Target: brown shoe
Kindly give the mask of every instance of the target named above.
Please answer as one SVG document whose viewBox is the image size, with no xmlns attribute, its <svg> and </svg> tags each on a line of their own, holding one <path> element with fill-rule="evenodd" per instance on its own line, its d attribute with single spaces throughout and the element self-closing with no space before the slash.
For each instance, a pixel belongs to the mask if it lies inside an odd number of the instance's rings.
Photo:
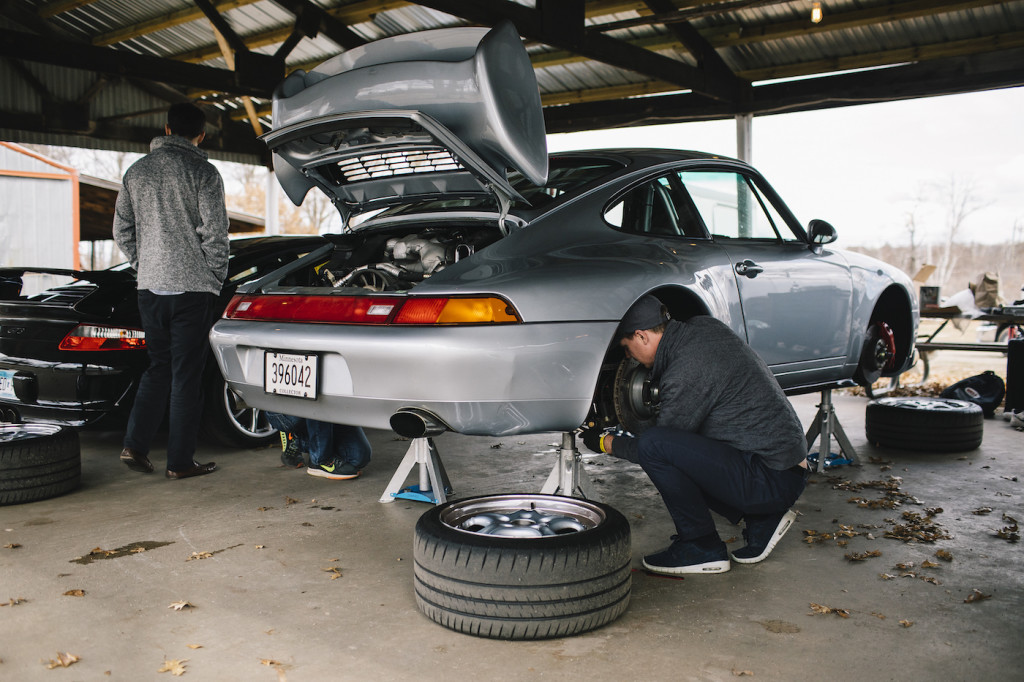
<svg viewBox="0 0 1024 682">
<path fill-rule="evenodd" d="M 216 464 L 212 462 L 204 464 L 201 464 L 193 461 L 193 466 L 183 471 L 178 471 L 166 470 L 166 477 L 170 479 L 179 479 L 203 475 L 214 472 L 217 468 Z"/>
<path fill-rule="evenodd" d="M 153 473 L 154 467 L 146 455 L 137 452 L 130 448 L 125 447 L 120 455 L 120 460 L 133 471 L 144 473 Z"/>
</svg>

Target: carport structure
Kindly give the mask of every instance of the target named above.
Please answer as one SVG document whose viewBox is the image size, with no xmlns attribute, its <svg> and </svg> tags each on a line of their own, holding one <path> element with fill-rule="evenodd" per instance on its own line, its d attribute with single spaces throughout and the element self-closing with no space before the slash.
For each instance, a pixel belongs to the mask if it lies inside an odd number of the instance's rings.
<svg viewBox="0 0 1024 682">
<path fill-rule="evenodd" d="M 383 37 L 443 27 L 512 22 L 526 42 L 536 72 L 549 133 L 737 117 L 748 122 L 751 116 L 1024 85 L 1024 0 L 536 0 L 322 1 L 304 0 L 3 0 L 0 4 L 0 137 L 4 140 L 144 152 L 150 139 L 161 132 L 167 104 L 187 99 L 204 102 L 214 128 L 204 145 L 216 159 L 265 164 L 269 155 L 253 134 L 268 129 L 272 90 L 288 72 L 308 69 L 343 51 Z"/>
<path fill-rule="evenodd" d="M 389 679 L 411 675 L 440 680 L 462 673 L 493 680 L 546 675 L 561 679 L 729 679 L 988 678 L 1021 673 L 1021 582 L 1010 553 L 990 531 L 1020 516 L 1015 432 L 1004 430 L 968 458 L 892 457 L 853 437 L 869 467 L 855 475 L 859 484 L 881 479 L 928 503 L 948 506 L 951 566 L 935 570 L 934 544 L 875 543 L 901 512 L 850 503 L 849 482 L 819 477 L 800 505 L 808 546 L 789 536 L 771 562 L 721 578 L 674 580 L 643 576 L 628 617 L 584 637 L 527 644 L 480 641 L 440 629 L 415 614 L 411 597 L 409 531 L 422 506 L 377 504 L 377 493 L 405 446 L 383 432 L 374 433 L 375 466 L 357 487 L 327 487 L 276 466 L 276 452 L 215 453 L 232 473 L 184 489 L 126 478 L 113 461 L 119 434 L 90 434 L 85 439 L 86 481 L 82 494 L 4 510 L 4 571 L 9 577 L 4 657 L 17 679 L 46 674 L 35 660 L 66 651 L 82 657 L 76 673 L 132 680 L 179 668 L 197 679 Z M 209 146 L 215 158 L 265 163 L 267 155 L 253 133 L 267 130 L 270 92 L 283 75 L 375 38 L 429 28 L 511 20 L 528 43 L 539 79 L 549 132 L 735 117 L 916 97 L 1024 85 L 1024 2 L 671 2 L 615 3 L 556 0 L 530 5 L 510 2 L 316 3 L 293 0 L 250 2 L 7 2 L 2 4 L 0 136 L 19 141 L 138 151 L 161 130 L 166 103 L 188 99 L 205 102 L 216 129 Z M 549 467 L 552 445 L 542 436 L 511 442 L 451 436 L 444 445 L 462 495 L 503 491 L 512 485 L 538 488 Z M 629 514 L 638 553 L 661 544 L 670 531 L 656 496 L 636 468 L 597 457 L 596 493 Z M 812 419 L 813 403 L 801 399 L 800 417 Z M 821 4 L 822 21 L 811 21 L 813 4 Z M 864 652 L 876 651 L 882 662 L 866 662 Z M 987 503 L 993 516 L 973 515 Z"/>
</svg>

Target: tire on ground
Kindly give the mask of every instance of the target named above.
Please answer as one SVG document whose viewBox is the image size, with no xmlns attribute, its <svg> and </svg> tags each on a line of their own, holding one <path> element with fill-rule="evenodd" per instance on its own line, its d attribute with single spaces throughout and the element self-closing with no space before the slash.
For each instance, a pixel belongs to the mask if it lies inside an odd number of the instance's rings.
<svg viewBox="0 0 1024 682">
<path fill-rule="evenodd" d="M 232 403 L 236 397 L 227 395 L 226 382 L 214 365 L 212 372 L 208 366 L 203 382 L 204 413 L 200 426 L 200 436 L 204 439 L 211 439 L 223 446 L 233 448 L 252 448 L 263 447 L 277 441 L 279 437 L 278 432 L 266 423 L 266 418 L 250 408 L 241 409 Z M 245 424 L 239 423 L 239 419 L 245 420 Z M 251 423 L 255 417 L 258 423 Z"/>
<path fill-rule="evenodd" d="M 78 487 L 81 482 L 81 467 L 80 446 L 77 432 L 71 427 L 47 424 L 1 423 L 0 428 L 0 505 L 24 503 L 46 499 L 67 493 Z"/>
<path fill-rule="evenodd" d="M 956 452 L 971 450 L 980 446 L 983 437 L 984 419 L 982 408 L 972 402 L 943 398 L 921 397 L 888 397 L 869 402 L 866 407 L 865 426 L 867 440 L 876 446 L 915 451 Z"/>
<path fill-rule="evenodd" d="M 455 631 L 482 637 L 511 640 L 531 640 L 580 634 L 608 624 L 623 614 L 628 605 L 631 585 L 631 545 L 629 524 L 619 511 L 600 503 L 548 495 L 520 495 L 471 498 L 435 507 L 423 514 L 416 525 L 414 548 L 414 581 L 417 606 L 428 618 Z M 543 508 L 548 499 L 560 504 L 584 505 L 600 514 L 600 522 L 582 531 L 543 537 L 499 537 L 458 529 L 445 521 L 454 507 L 480 504 L 501 498 L 513 498 Z"/>
</svg>

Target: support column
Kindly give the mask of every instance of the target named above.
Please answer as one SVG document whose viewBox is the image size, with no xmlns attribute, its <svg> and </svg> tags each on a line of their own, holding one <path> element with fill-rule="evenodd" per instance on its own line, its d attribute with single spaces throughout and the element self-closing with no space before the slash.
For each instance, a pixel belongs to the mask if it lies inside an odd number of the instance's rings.
<svg viewBox="0 0 1024 682">
<path fill-rule="evenodd" d="M 736 126 L 737 150 L 736 154 L 738 159 L 748 163 L 752 163 L 752 128 L 753 114 L 739 114 L 735 116 Z"/>
</svg>

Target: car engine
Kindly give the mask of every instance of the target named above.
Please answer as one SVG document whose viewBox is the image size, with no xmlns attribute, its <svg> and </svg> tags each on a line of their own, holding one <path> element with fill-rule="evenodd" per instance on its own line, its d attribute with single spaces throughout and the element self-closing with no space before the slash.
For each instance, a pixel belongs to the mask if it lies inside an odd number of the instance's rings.
<svg viewBox="0 0 1024 682">
<path fill-rule="evenodd" d="M 358 266 L 340 277 L 329 269 L 323 274 L 333 287 L 356 287 L 378 292 L 406 289 L 442 270 L 448 266 L 472 255 L 476 249 L 476 244 L 459 231 L 447 233 L 428 231 L 417 234 L 409 234 L 388 239 L 384 246 L 381 261 Z"/>
</svg>

